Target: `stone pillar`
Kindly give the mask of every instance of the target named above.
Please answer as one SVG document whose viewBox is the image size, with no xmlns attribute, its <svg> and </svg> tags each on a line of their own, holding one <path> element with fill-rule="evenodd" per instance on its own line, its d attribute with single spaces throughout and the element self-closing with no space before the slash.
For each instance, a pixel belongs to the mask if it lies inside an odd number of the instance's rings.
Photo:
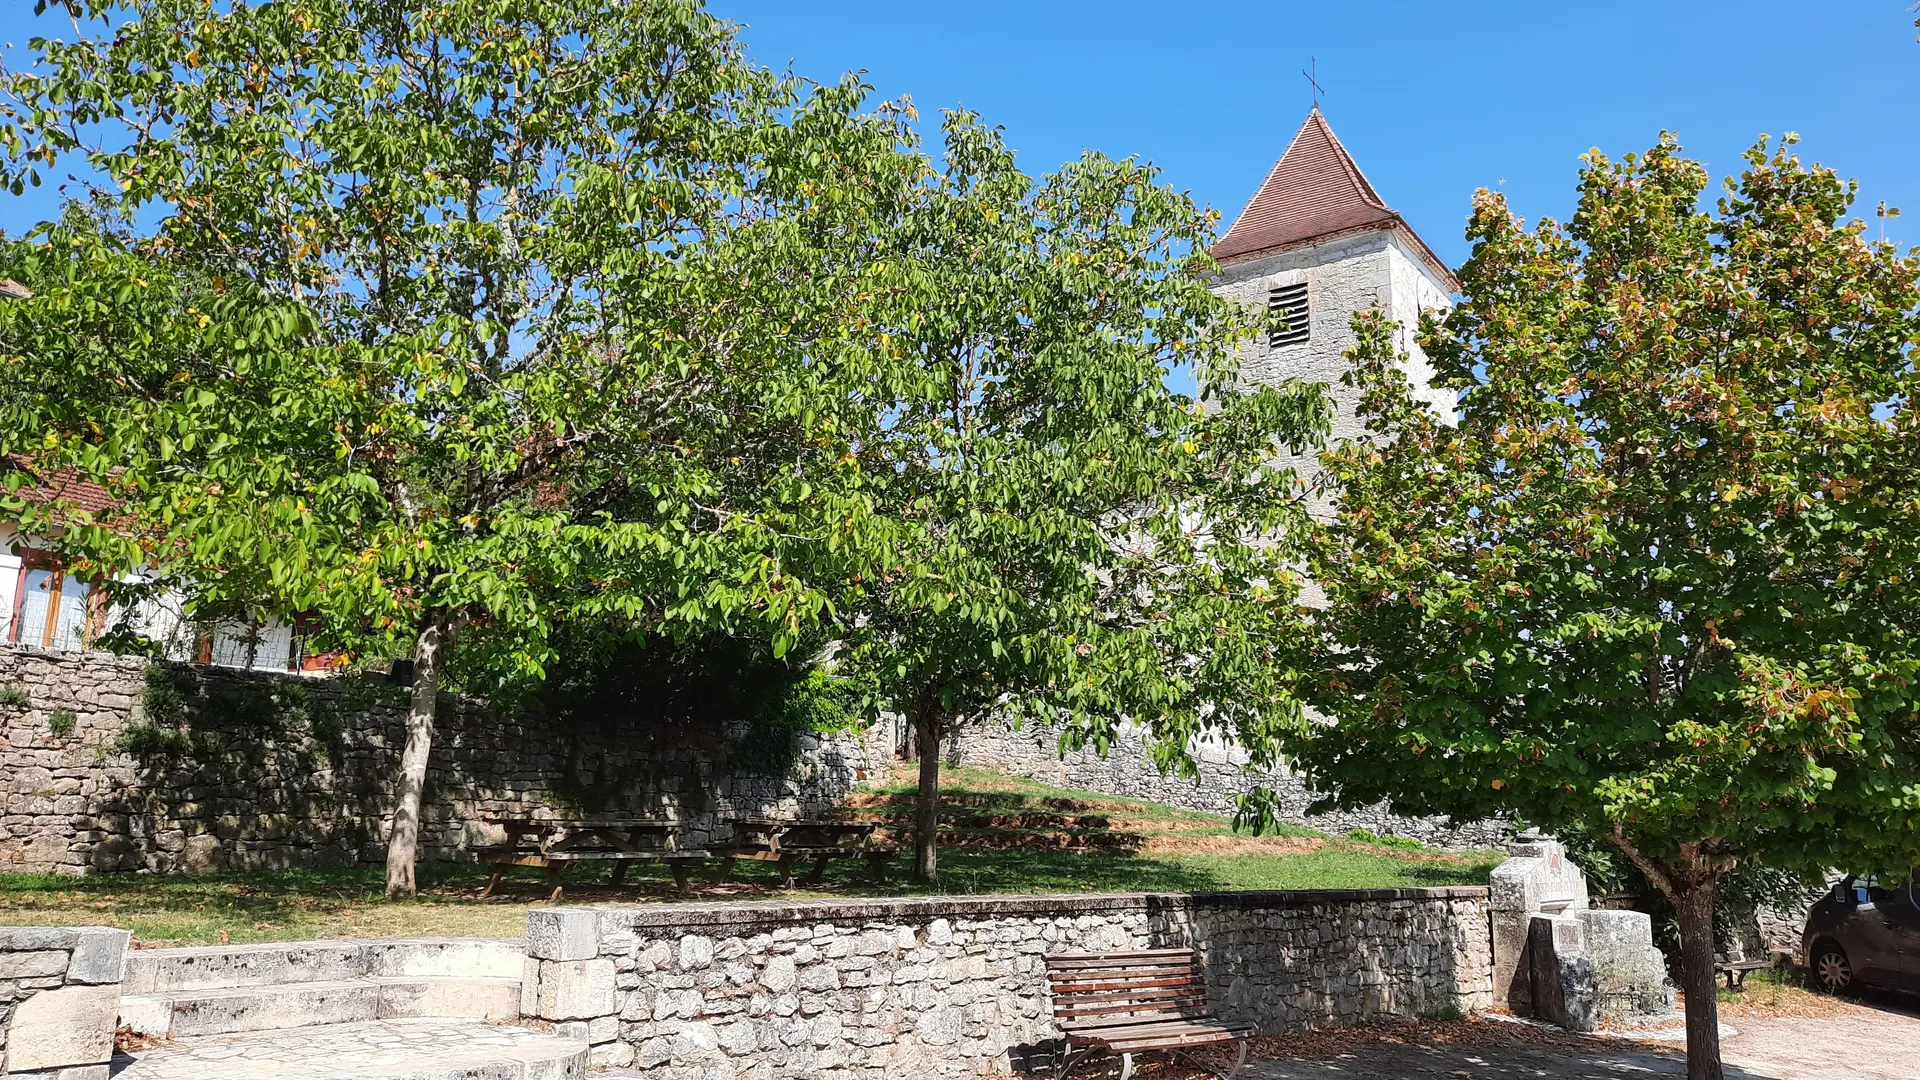
<svg viewBox="0 0 1920 1080">
<path fill-rule="evenodd" d="M 550 1022 L 556 1034 L 582 1039 L 590 1045 L 594 1067 L 623 1066 L 632 1061 L 630 1048 L 620 1045 L 615 960 L 601 956 L 600 918 L 593 909 L 548 908 L 528 911 L 525 966 L 522 983 L 522 1014 Z"/>
<path fill-rule="evenodd" d="M 1492 936 L 1495 1004 L 1507 1007 L 1517 1015 L 1531 1014 L 1529 973 L 1525 958 L 1532 917 L 1537 914 L 1555 915 L 1588 909 L 1589 899 L 1584 875 L 1568 857 L 1560 842 L 1530 829 L 1508 845 L 1509 859 L 1494 870 L 1491 876 Z"/>
<path fill-rule="evenodd" d="M 0 1076 L 39 1077 L 48 1080 L 107 1080 L 130 932 L 108 927 L 57 928 L 0 927 Z"/>
<path fill-rule="evenodd" d="M 1584 876 L 1557 841 L 1530 831 L 1509 846 L 1510 859 L 1494 870 L 1491 879 L 1492 932 L 1495 999 L 1517 1015 L 1537 1016 L 1574 1031 L 1595 1031 L 1603 1023 L 1640 1025 L 1670 1017 L 1675 996 L 1665 973 L 1664 958 L 1652 941 L 1651 917 L 1636 911 L 1591 910 Z"/>
</svg>

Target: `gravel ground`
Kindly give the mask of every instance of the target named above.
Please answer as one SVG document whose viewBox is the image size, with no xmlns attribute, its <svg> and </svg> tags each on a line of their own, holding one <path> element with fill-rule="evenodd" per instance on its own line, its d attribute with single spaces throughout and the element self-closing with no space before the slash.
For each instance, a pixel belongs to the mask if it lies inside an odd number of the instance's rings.
<svg viewBox="0 0 1920 1080">
<path fill-rule="evenodd" d="M 1685 1061 L 1678 1045 L 1613 1038 L 1588 1038 L 1512 1022 L 1469 1020 L 1453 1022 L 1383 1023 L 1364 1027 L 1256 1040 L 1244 1078 L 1256 1080 L 1644 1080 L 1685 1077 Z M 1891 996 L 1844 1002 L 1804 995 L 1784 1008 L 1723 1007 L 1723 1020 L 1738 1031 L 1722 1043 L 1727 1080 L 1911 1080 L 1920 1075 L 1920 1001 Z M 1175 1063 L 1155 1062 L 1136 1072 L 1144 1080 L 1201 1080 L 1210 1074 Z"/>
</svg>

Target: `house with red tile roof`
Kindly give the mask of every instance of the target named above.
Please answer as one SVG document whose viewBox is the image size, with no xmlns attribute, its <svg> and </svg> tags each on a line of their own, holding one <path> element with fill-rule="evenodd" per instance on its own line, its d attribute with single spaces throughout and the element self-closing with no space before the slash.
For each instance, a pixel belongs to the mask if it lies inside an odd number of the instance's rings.
<svg viewBox="0 0 1920 1080">
<path fill-rule="evenodd" d="M 133 612 L 111 612 L 100 580 L 72 572 L 59 550 L 58 537 L 23 533 L 19 522 L 0 520 L 0 645 L 19 645 L 62 651 L 90 650 L 110 627 L 121 626 L 156 642 L 170 658 L 233 667 L 272 670 L 314 671 L 332 668 L 335 657 L 306 655 L 298 628 L 281 620 L 197 622 L 184 618 L 185 596 L 174 594 L 149 599 Z M 20 496 L 33 503 L 97 516 L 112 511 L 116 500 L 100 485 L 69 470 L 35 470 L 30 461 L 0 457 L 0 470 L 27 474 Z M 0 280 L 0 299 L 29 299 L 33 292 L 11 279 Z M 130 567 L 121 578 L 138 580 L 142 569 Z"/>
<path fill-rule="evenodd" d="M 98 639 L 111 628 L 127 628 L 156 643 L 172 659 L 263 670 L 321 670 L 332 665 L 332 657 L 306 656 L 298 628 L 278 619 L 248 624 L 233 620 L 198 622 L 184 618 L 185 595 L 169 594 L 144 600 L 134 612 L 111 611 L 99 579 L 74 572 L 60 552 L 58 537 L 24 533 L 17 522 L 0 520 L 0 643 L 63 651 L 82 651 L 97 647 Z M 67 470 L 34 471 L 30 463 L 0 458 L 0 469 L 24 471 L 29 475 L 20 495 L 31 502 L 94 515 L 110 513 L 115 504 L 112 495 L 96 483 Z M 140 568 L 129 568 L 120 579 L 140 580 Z"/>
<path fill-rule="evenodd" d="M 198 623 L 184 618 L 185 596 L 168 595 L 146 600 L 136 612 L 111 612 L 100 580 L 74 572 L 61 553 L 57 535 L 26 534 L 17 521 L 0 520 L 0 644 L 66 651 L 90 650 L 110 627 L 123 626 L 157 643 L 170 658 L 229 666 L 278 670 L 309 670 L 330 665 L 331 659 L 305 657 L 295 628 L 277 620 L 248 624 L 233 622 Z M 67 513 L 108 514 L 115 507 L 114 497 L 97 483 L 68 469 L 39 470 L 28 459 L 0 457 L 0 472 L 25 473 L 20 495 L 27 501 Z M 0 279 L 0 301 L 31 300 L 33 291 L 13 279 Z M 143 569 L 135 567 L 119 575 L 123 580 L 139 580 Z"/>
</svg>

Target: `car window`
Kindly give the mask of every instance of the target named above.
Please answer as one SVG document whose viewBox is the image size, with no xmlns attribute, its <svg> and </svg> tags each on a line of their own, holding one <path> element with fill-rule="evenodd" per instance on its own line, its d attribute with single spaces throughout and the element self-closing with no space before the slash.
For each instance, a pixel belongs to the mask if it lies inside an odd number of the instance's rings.
<svg viewBox="0 0 1920 1080">
<path fill-rule="evenodd" d="M 1854 883 L 1855 902 L 1863 904 L 1871 903 L 1877 905 L 1887 899 L 1887 891 L 1880 883 L 1876 875 L 1865 875 L 1856 879 Z"/>
</svg>

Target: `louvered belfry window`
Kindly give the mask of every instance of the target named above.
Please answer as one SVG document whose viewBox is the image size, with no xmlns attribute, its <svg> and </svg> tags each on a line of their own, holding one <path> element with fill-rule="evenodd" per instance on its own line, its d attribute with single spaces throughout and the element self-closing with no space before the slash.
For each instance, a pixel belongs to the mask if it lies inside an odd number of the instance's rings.
<svg viewBox="0 0 1920 1080">
<path fill-rule="evenodd" d="M 1307 283 L 1301 283 L 1277 287 L 1270 292 L 1268 311 L 1276 325 L 1270 333 L 1269 343 L 1272 348 L 1307 343 L 1310 339 L 1310 328 Z"/>
</svg>

